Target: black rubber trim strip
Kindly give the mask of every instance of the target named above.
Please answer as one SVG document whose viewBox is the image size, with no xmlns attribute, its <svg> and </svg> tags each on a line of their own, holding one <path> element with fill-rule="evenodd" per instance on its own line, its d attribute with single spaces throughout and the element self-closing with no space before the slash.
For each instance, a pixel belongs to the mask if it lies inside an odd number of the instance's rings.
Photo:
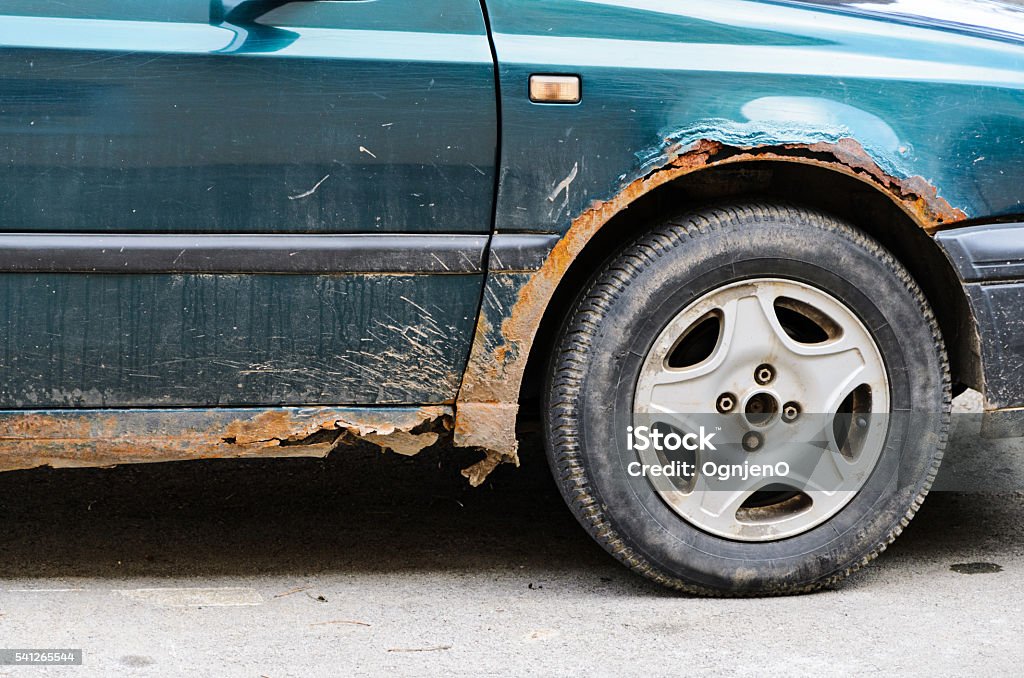
<svg viewBox="0 0 1024 678">
<path fill-rule="evenodd" d="M 10 234 L 0 234 L 0 272 L 195 273 L 406 273 L 462 274 L 481 272 L 487 235 L 421 235 L 389 234 L 297 235 L 61 234 Z"/>
<path fill-rule="evenodd" d="M 491 249 L 488 266 L 488 270 L 493 272 L 534 271 L 539 269 L 561 236 L 553 234 L 495 234 L 491 241 Z"/>
<path fill-rule="evenodd" d="M 1017 280 L 1024 279 L 1024 223 L 1004 223 L 961 228 L 940 232 L 935 239 L 945 251 L 955 266 L 962 280 L 969 282 L 980 281 Z"/>
</svg>

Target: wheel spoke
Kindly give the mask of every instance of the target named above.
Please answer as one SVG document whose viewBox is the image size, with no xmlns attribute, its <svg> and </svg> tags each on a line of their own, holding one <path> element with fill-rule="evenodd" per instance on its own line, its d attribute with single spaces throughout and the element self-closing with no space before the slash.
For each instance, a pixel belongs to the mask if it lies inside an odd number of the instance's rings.
<svg viewBox="0 0 1024 678">
<path fill-rule="evenodd" d="M 745 480 L 733 477 L 725 480 L 706 474 L 699 471 L 692 496 L 707 524 L 716 526 L 720 530 L 734 532 L 737 524 L 736 514 L 743 504 L 755 492 L 769 482 L 763 477 L 749 477 Z"/>
<path fill-rule="evenodd" d="M 834 345 L 817 348 L 796 355 L 803 359 L 804 389 L 803 397 L 806 402 L 815 404 L 813 412 L 832 415 L 836 413 L 840 404 L 853 389 L 866 381 L 877 381 L 877 375 L 872 375 L 861 350 L 849 341 L 843 340 Z"/>
<path fill-rule="evenodd" d="M 663 368 L 654 378 L 650 387 L 652 394 L 650 407 L 662 412 L 689 413 L 709 413 L 715 411 L 715 402 L 722 386 L 721 374 L 713 370 L 692 368 L 682 369 Z"/>
<path fill-rule="evenodd" d="M 772 320 L 774 313 L 771 309 L 770 303 L 759 288 L 754 287 L 749 294 L 738 298 L 723 307 L 727 327 L 731 337 L 729 358 L 733 360 L 746 359 L 748 354 L 758 356 L 770 353 L 779 339 Z"/>
</svg>

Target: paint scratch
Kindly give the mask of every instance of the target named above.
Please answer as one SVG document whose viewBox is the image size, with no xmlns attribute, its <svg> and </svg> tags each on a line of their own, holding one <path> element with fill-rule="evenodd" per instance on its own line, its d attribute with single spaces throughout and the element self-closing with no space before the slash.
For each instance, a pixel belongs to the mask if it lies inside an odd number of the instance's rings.
<svg viewBox="0 0 1024 678">
<path fill-rule="evenodd" d="M 313 187 L 306 191 L 293 196 L 288 196 L 288 200 L 296 200 L 308 197 L 314 194 L 319 188 L 331 175 L 327 174 L 318 181 Z"/>
<path fill-rule="evenodd" d="M 556 185 L 551 193 L 548 197 L 548 202 L 554 202 L 558 195 L 564 191 L 566 194 L 566 201 L 568 200 L 569 188 L 571 184 L 577 176 L 578 172 L 578 163 L 577 161 L 569 174 L 560 182 Z"/>
</svg>

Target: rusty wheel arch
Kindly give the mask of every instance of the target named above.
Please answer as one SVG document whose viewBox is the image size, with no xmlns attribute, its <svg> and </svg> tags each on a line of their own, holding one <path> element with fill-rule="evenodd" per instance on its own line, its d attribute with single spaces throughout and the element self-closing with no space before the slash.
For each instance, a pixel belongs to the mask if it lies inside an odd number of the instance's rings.
<svg viewBox="0 0 1024 678">
<path fill-rule="evenodd" d="M 538 350 L 550 345 L 552 329 L 594 267 L 638 232 L 637 226 L 665 216 L 666 208 L 680 209 L 680 189 L 687 206 L 697 207 L 710 200 L 766 193 L 756 189 L 757 176 L 739 176 L 769 167 L 794 167 L 796 175 L 828 177 L 833 183 L 842 176 L 848 189 L 863 193 L 855 198 L 858 212 L 865 196 L 873 196 L 872 213 L 882 213 L 881 205 L 889 205 L 884 223 L 867 216 L 853 219 L 839 207 L 813 204 L 819 200 L 784 198 L 836 213 L 882 242 L 918 279 L 940 318 L 960 381 L 978 388 L 977 335 L 967 301 L 954 271 L 931 237 L 938 230 L 968 219 L 968 214 L 950 205 L 923 177 L 898 178 L 884 172 L 855 139 L 843 139 L 836 143 L 792 144 L 748 148 L 704 139 L 685 148 L 668 149 L 664 163 L 626 185 L 612 199 L 595 201 L 576 218 L 537 272 L 520 288 L 510 314 L 501 321 L 501 344 L 483 340 L 490 328 L 482 316 L 456 405 L 454 443 L 484 449 L 486 457 L 462 473 L 477 486 L 499 463 L 518 463 L 515 427 L 521 400 L 536 383 Z M 952 301 L 951 308 L 939 309 L 938 301 Z M 932 243 L 921 251 L 920 243 Z M 724 181 L 706 181 L 713 176 Z M 702 187 L 694 196 L 693 186 Z"/>
</svg>

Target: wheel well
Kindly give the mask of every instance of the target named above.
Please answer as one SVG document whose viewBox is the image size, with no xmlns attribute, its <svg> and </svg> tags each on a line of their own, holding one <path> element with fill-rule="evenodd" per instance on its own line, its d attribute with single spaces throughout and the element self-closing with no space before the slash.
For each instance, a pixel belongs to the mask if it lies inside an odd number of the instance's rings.
<svg viewBox="0 0 1024 678">
<path fill-rule="evenodd" d="M 783 200 L 833 214 L 874 238 L 904 265 L 922 289 L 937 318 L 946 343 L 955 392 L 971 387 L 981 390 L 978 339 L 969 305 L 957 276 L 937 244 L 903 210 L 878 188 L 842 173 L 818 166 L 778 161 L 754 161 L 709 168 L 682 177 L 644 195 L 602 227 L 567 270 L 548 305 L 531 350 L 520 392 L 520 419 L 533 419 L 539 412 L 539 398 L 549 355 L 562 322 L 589 278 L 622 247 L 662 219 L 684 207 L 696 209 L 709 204 L 749 198 Z"/>
</svg>

